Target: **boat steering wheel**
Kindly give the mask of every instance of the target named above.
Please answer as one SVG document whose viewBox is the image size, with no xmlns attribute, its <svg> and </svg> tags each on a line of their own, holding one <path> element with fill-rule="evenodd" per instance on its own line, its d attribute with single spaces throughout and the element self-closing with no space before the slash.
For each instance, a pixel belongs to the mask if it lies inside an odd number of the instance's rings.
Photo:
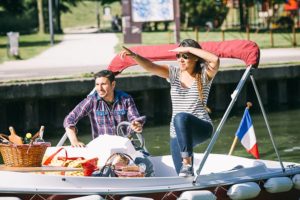
<svg viewBox="0 0 300 200">
<path fill-rule="evenodd" d="M 131 124 L 130 122 L 124 121 L 122 122 L 120 122 L 117 126 L 117 135 L 122 137 L 126 137 L 131 140 L 136 149 L 145 149 L 145 140 L 142 134 L 141 133 L 137 133 L 132 130 L 130 126 Z M 125 126 L 127 130 L 125 134 L 124 132 L 123 126 L 124 126 Z"/>
</svg>

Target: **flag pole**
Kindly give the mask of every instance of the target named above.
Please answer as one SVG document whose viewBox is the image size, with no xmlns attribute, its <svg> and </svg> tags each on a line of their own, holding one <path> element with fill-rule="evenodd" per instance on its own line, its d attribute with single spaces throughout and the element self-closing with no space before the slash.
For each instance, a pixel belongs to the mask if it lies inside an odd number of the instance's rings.
<svg viewBox="0 0 300 200">
<path fill-rule="evenodd" d="M 238 138 L 236 135 L 235 137 L 232 144 L 229 152 L 228 155 L 232 155 L 234 149 L 237 143 L 238 139 Z"/>
<path fill-rule="evenodd" d="M 233 152 L 237 143 L 238 139 L 238 138 L 236 135 L 235 137 L 232 144 L 229 152 L 228 155 L 232 155 Z M 251 109 L 249 108 L 253 105 L 252 104 L 251 102 L 247 102 L 246 107 L 246 109 Z"/>
</svg>

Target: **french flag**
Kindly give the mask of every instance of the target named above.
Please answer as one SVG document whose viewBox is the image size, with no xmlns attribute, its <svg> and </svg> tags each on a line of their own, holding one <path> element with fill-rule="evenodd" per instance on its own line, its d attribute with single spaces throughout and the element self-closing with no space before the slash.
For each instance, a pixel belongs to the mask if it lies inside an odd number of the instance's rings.
<svg viewBox="0 0 300 200">
<path fill-rule="evenodd" d="M 244 147 L 246 148 L 247 152 L 252 154 L 256 159 L 259 159 L 259 153 L 257 144 L 254 129 L 248 108 L 246 108 L 242 119 L 238 129 L 236 133 L 236 135 L 241 142 Z"/>
</svg>

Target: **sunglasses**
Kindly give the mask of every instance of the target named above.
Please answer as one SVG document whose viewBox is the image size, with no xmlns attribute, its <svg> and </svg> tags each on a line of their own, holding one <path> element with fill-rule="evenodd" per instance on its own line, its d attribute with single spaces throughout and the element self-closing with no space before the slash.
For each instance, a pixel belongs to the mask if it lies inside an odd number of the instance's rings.
<svg viewBox="0 0 300 200">
<path fill-rule="evenodd" d="M 182 57 L 182 58 L 186 60 L 189 59 L 189 56 L 185 53 L 181 54 L 176 54 L 176 58 L 179 59 Z"/>
</svg>

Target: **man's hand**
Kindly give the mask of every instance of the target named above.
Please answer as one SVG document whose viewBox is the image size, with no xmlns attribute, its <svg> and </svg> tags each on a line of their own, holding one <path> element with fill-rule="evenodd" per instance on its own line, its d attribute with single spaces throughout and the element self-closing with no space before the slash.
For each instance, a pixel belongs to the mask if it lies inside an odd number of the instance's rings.
<svg viewBox="0 0 300 200">
<path fill-rule="evenodd" d="M 76 135 L 76 128 L 74 127 L 67 127 L 66 130 L 67 135 L 70 141 L 72 147 L 85 147 L 85 144 L 79 141 L 78 140 L 77 136 Z"/>
<path fill-rule="evenodd" d="M 71 142 L 71 146 L 74 147 L 81 147 L 79 148 L 84 147 L 85 147 L 85 144 L 79 141 L 75 141 L 77 142 Z"/>
<path fill-rule="evenodd" d="M 141 133 L 142 131 L 142 124 L 140 122 L 136 121 L 132 121 L 131 124 L 131 126 L 130 126 L 132 130 L 138 133 Z"/>
</svg>

